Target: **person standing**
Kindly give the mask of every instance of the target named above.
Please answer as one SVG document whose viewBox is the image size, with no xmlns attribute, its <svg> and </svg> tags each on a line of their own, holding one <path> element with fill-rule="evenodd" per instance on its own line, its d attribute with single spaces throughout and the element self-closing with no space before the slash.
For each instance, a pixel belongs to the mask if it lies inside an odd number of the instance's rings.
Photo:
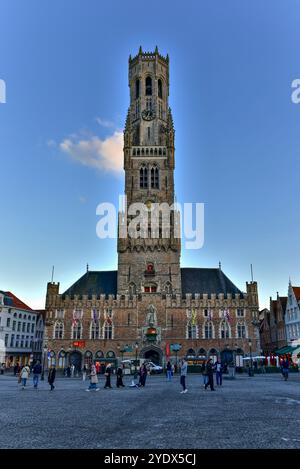
<svg viewBox="0 0 300 469">
<path fill-rule="evenodd" d="M 52 365 L 49 371 L 48 376 L 48 382 L 50 386 L 50 391 L 51 391 L 55 388 L 54 383 L 56 375 L 56 370 L 55 365 Z"/>
<path fill-rule="evenodd" d="M 83 382 L 85 382 L 87 373 L 87 367 L 85 364 L 83 367 L 82 376 Z"/>
<path fill-rule="evenodd" d="M 287 381 L 289 372 L 289 364 L 288 359 L 284 359 L 286 360 L 283 360 L 282 365 L 282 374 L 285 381 Z"/>
<path fill-rule="evenodd" d="M 187 361 L 183 358 L 181 363 L 180 376 L 180 382 L 182 386 L 183 390 L 182 389 L 181 393 L 186 393 L 187 391 L 186 385 L 187 367 Z"/>
<path fill-rule="evenodd" d="M 140 374 L 139 386 L 141 387 L 145 387 L 146 380 L 147 374 L 147 369 L 145 364 L 143 363 L 140 369 L 139 375 Z"/>
<path fill-rule="evenodd" d="M 71 366 L 71 376 L 73 379 L 75 371 L 75 366 L 73 363 Z"/>
<path fill-rule="evenodd" d="M 37 361 L 33 368 L 33 380 L 34 388 L 37 389 L 38 387 L 39 378 L 41 374 L 42 370 L 42 368 L 39 360 L 37 360 Z"/>
<path fill-rule="evenodd" d="M 216 375 L 216 382 L 217 386 L 222 386 L 222 365 L 219 357 L 215 365 Z"/>
<path fill-rule="evenodd" d="M 0 371 L 1 369 L 1 375 L 3 375 L 5 370 L 5 363 L 2 363 L 1 366 Z"/>
<path fill-rule="evenodd" d="M 22 386 L 22 390 L 24 390 L 28 379 L 30 374 L 30 369 L 28 365 L 25 365 L 22 369 L 20 374 Z"/>
<path fill-rule="evenodd" d="M 125 385 L 123 383 L 123 370 L 121 365 L 119 365 L 117 369 L 117 374 L 116 372 L 117 378 L 116 384 L 117 388 L 121 387 L 125 387 Z"/>
<path fill-rule="evenodd" d="M 111 365 L 109 362 L 108 364 L 105 371 L 106 381 L 104 388 L 112 388 L 111 383 L 111 374 L 112 372 Z"/>
<path fill-rule="evenodd" d="M 167 367 L 167 381 L 171 381 L 172 379 L 172 366 L 170 362 L 171 361 L 168 361 L 167 365 L 166 369 Z"/>
<path fill-rule="evenodd" d="M 208 381 L 208 377 L 206 371 L 206 361 L 204 360 L 201 367 L 201 371 L 203 379 L 203 387 L 205 387 L 205 386 Z"/>
<path fill-rule="evenodd" d="M 214 387 L 213 378 L 213 368 L 212 359 L 210 359 L 207 361 L 206 368 L 206 372 L 208 379 L 207 383 L 205 385 L 205 391 L 209 385 L 211 390 L 211 391 L 215 391 Z"/>
<path fill-rule="evenodd" d="M 86 391 L 95 390 L 95 391 L 99 391 L 99 388 L 97 387 L 98 379 L 96 367 L 94 364 L 91 366 L 90 379 L 90 383 L 89 388 L 86 389 Z"/>
</svg>

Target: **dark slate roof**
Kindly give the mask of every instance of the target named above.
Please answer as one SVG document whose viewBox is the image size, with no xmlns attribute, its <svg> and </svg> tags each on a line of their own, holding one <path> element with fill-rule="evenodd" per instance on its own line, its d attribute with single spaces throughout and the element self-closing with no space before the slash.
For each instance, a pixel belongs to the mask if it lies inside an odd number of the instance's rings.
<svg viewBox="0 0 300 469">
<path fill-rule="evenodd" d="M 77 281 L 69 288 L 64 292 L 63 296 L 67 295 L 71 296 L 77 295 L 81 296 L 83 295 L 87 295 L 90 297 L 93 295 L 98 295 L 103 294 L 110 295 L 108 294 L 117 295 L 117 271 L 88 271 Z"/>
<path fill-rule="evenodd" d="M 181 268 L 182 295 L 184 296 L 188 293 L 208 294 L 209 296 L 213 293 L 218 294 L 222 292 L 226 298 L 228 293 L 235 294 L 243 294 L 222 271 L 220 268 Z"/>
</svg>

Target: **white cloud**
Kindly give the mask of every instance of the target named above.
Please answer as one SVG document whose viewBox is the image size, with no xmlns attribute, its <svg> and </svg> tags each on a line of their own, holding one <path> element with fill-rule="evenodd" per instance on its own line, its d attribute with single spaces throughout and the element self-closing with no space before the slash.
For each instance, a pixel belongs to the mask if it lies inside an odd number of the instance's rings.
<svg viewBox="0 0 300 469">
<path fill-rule="evenodd" d="M 92 167 L 102 171 L 103 170 L 118 173 L 123 169 L 123 133 L 120 131 L 115 131 L 114 133 L 103 140 L 96 136 L 84 139 L 77 136 L 73 135 L 61 142 L 59 146 L 62 151 L 70 155 L 75 160 L 86 166 Z"/>
<path fill-rule="evenodd" d="M 105 119 L 99 118 L 101 117 L 96 117 L 96 121 L 100 126 L 108 128 L 114 128 L 116 127 L 114 123 L 111 121 Z"/>
</svg>

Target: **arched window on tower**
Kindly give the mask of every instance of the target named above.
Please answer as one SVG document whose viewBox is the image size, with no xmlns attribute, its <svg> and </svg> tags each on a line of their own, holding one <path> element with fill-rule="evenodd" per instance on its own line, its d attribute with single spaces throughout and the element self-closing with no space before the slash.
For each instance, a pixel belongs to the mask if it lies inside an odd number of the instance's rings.
<svg viewBox="0 0 300 469">
<path fill-rule="evenodd" d="M 103 327 L 103 338 L 107 340 L 112 339 L 113 339 L 113 326 L 112 322 L 106 322 Z"/>
<path fill-rule="evenodd" d="M 139 79 L 136 79 L 135 86 L 135 98 L 138 99 L 140 95 L 140 83 Z"/>
<path fill-rule="evenodd" d="M 79 321 L 72 323 L 72 328 L 71 335 L 73 340 L 77 340 L 82 338 L 82 325 L 80 321 Z"/>
<path fill-rule="evenodd" d="M 158 96 L 161 100 L 163 98 L 162 87 L 162 82 L 160 78 L 158 81 Z"/>
<path fill-rule="evenodd" d="M 90 324 L 90 339 L 95 340 L 95 339 L 99 339 L 100 330 L 99 321 L 97 320 L 92 320 Z"/>
<path fill-rule="evenodd" d="M 54 326 L 54 331 L 53 338 L 56 339 L 63 339 L 64 335 L 64 325 L 62 321 L 56 321 L 55 325 Z"/>
<path fill-rule="evenodd" d="M 146 77 L 145 84 L 146 92 L 146 96 L 151 96 L 152 94 L 152 81 L 151 77 L 147 76 L 149 77 Z"/>
<path fill-rule="evenodd" d="M 213 333 L 213 325 L 212 321 L 208 320 L 204 322 L 204 338 L 207 339 L 212 339 L 214 334 Z"/>
<path fill-rule="evenodd" d="M 186 338 L 189 339 L 194 339 L 198 338 L 198 327 L 196 324 L 192 324 L 190 321 L 187 323 L 186 332 Z"/>
<path fill-rule="evenodd" d="M 245 322 L 243 320 L 239 320 L 237 324 L 237 335 L 236 333 L 237 338 L 245 338 L 247 337 L 246 330 Z"/>
<path fill-rule="evenodd" d="M 231 337 L 231 333 L 230 326 L 227 320 L 222 320 L 220 324 L 220 338 L 225 339 L 229 338 Z"/>
<path fill-rule="evenodd" d="M 140 188 L 147 188 L 148 186 L 148 172 L 147 167 L 143 166 L 140 170 Z"/>
<path fill-rule="evenodd" d="M 159 187 L 159 171 L 157 167 L 153 167 L 152 169 L 151 167 L 151 188 L 158 189 Z"/>
</svg>

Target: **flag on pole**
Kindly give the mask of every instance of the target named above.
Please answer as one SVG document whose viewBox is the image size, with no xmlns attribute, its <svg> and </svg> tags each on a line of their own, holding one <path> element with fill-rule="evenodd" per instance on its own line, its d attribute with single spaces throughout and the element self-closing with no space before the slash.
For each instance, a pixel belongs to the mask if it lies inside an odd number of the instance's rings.
<svg viewBox="0 0 300 469">
<path fill-rule="evenodd" d="M 196 312 L 195 308 L 192 309 L 191 318 L 191 323 L 193 326 L 196 325 Z"/>
</svg>

